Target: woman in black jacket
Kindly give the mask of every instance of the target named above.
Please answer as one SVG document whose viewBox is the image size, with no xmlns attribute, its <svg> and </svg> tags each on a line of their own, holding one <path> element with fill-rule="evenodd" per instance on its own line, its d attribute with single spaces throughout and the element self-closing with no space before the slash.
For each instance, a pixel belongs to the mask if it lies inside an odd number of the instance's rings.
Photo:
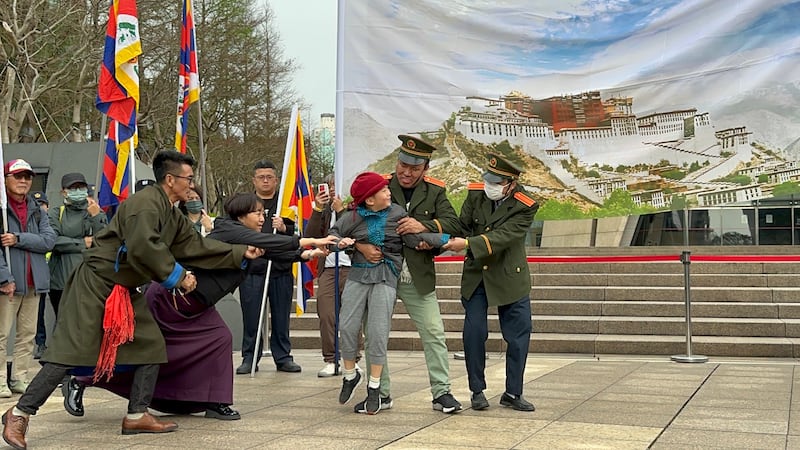
<svg viewBox="0 0 800 450">
<path fill-rule="evenodd" d="M 159 411 L 176 414 L 187 414 L 205 411 L 205 417 L 226 420 L 240 420 L 240 414 L 229 406 L 233 403 L 232 334 L 214 305 L 228 293 L 234 292 L 246 275 L 248 266 L 238 270 L 193 270 L 197 279 L 197 289 L 185 295 L 178 290 L 167 290 L 157 283 L 149 285 L 146 295 L 150 309 L 161 330 L 166 342 L 168 362 L 160 368 L 151 408 Z M 331 236 L 319 239 L 261 233 L 261 226 L 265 220 L 262 203 L 254 193 L 241 193 L 233 196 L 225 202 L 226 217 L 216 218 L 213 231 L 206 237 L 233 244 L 245 244 L 263 248 L 267 258 L 277 261 L 303 261 L 327 255 L 326 247 L 336 239 Z M 101 387 L 124 397 L 130 394 L 130 381 L 126 373 L 119 373 L 108 383 L 91 383 L 91 377 L 75 377 L 63 387 L 65 409 L 72 415 L 80 416 L 84 414 L 82 396 L 86 385 Z M 305 246 L 318 247 L 306 250 Z"/>
</svg>

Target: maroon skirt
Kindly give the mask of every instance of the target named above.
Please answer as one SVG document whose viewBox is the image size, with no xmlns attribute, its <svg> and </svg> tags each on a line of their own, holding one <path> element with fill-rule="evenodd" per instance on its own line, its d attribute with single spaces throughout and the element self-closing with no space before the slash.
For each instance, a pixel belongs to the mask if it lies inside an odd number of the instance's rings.
<svg viewBox="0 0 800 450">
<path fill-rule="evenodd" d="M 233 404 L 232 333 L 216 309 L 202 304 L 190 296 L 173 296 L 172 292 L 153 282 L 148 288 L 146 294 L 148 305 L 165 339 L 168 359 L 167 363 L 160 366 L 156 387 L 151 407 L 162 412 L 183 414 L 204 411 L 208 403 Z M 111 381 L 92 384 L 90 377 L 80 377 L 81 382 L 111 391 L 125 398 L 129 398 L 132 376 L 132 372 L 115 374 Z"/>
</svg>

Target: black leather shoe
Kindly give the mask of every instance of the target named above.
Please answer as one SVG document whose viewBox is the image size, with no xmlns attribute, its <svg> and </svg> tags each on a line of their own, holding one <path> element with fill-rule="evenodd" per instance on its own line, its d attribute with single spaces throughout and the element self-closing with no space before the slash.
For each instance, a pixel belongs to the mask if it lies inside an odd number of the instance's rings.
<svg viewBox="0 0 800 450">
<path fill-rule="evenodd" d="M 63 383 L 61 388 L 64 399 L 63 403 L 66 411 L 71 415 L 80 417 L 84 415 L 83 397 L 84 391 L 86 386 L 78 381 L 73 377 L 67 382 Z"/>
<path fill-rule="evenodd" d="M 233 409 L 228 405 L 224 404 L 209 404 L 206 410 L 205 415 L 206 418 L 212 418 L 220 420 L 237 420 L 241 419 L 239 412 Z"/>
<path fill-rule="evenodd" d="M 293 361 L 289 361 L 287 362 L 278 364 L 277 369 L 278 371 L 294 373 L 298 373 L 302 370 L 301 366 Z"/>
<path fill-rule="evenodd" d="M 535 408 L 533 404 L 525 400 L 521 395 L 517 396 L 512 396 L 504 392 L 500 400 L 500 405 L 513 408 L 514 410 L 521 411 L 529 411 L 527 412 L 535 411 Z"/>
<path fill-rule="evenodd" d="M 251 363 L 243 362 L 236 370 L 236 374 L 248 374 L 250 373 L 252 368 L 252 364 Z M 256 366 L 255 371 L 258 372 L 259 370 L 258 366 Z"/>
<path fill-rule="evenodd" d="M 472 409 L 477 410 L 483 410 L 489 408 L 490 405 L 483 392 L 472 393 L 471 399 L 471 403 Z"/>
</svg>

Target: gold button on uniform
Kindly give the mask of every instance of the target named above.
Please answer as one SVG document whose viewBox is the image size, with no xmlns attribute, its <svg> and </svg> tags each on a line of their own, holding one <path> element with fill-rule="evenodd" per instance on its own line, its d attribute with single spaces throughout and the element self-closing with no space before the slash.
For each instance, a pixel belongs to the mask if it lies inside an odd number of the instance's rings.
<svg viewBox="0 0 800 450">
<path fill-rule="evenodd" d="M 518 266 L 516 269 L 517 274 L 518 273 L 520 273 L 520 269 Z"/>
<path fill-rule="evenodd" d="M 488 270 L 488 265 L 484 265 L 483 268 L 483 270 Z"/>
<path fill-rule="evenodd" d="M 491 229 L 491 228 L 487 226 L 485 229 L 485 231 L 490 231 Z"/>
</svg>

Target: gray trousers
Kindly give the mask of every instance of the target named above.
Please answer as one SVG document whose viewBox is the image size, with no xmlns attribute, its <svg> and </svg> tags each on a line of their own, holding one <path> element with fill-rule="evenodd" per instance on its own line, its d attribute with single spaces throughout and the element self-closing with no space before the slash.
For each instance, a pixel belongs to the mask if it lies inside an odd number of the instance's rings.
<svg viewBox="0 0 800 450">
<path fill-rule="evenodd" d="M 347 280 L 342 295 L 342 302 L 340 314 L 340 326 L 341 352 L 343 360 L 355 360 L 358 353 L 358 343 L 363 320 L 365 327 L 365 334 L 370 337 L 367 342 L 366 352 L 370 363 L 382 365 L 386 362 L 386 357 L 393 310 L 396 299 L 396 288 L 385 284 L 365 284 L 355 281 Z"/>
</svg>

